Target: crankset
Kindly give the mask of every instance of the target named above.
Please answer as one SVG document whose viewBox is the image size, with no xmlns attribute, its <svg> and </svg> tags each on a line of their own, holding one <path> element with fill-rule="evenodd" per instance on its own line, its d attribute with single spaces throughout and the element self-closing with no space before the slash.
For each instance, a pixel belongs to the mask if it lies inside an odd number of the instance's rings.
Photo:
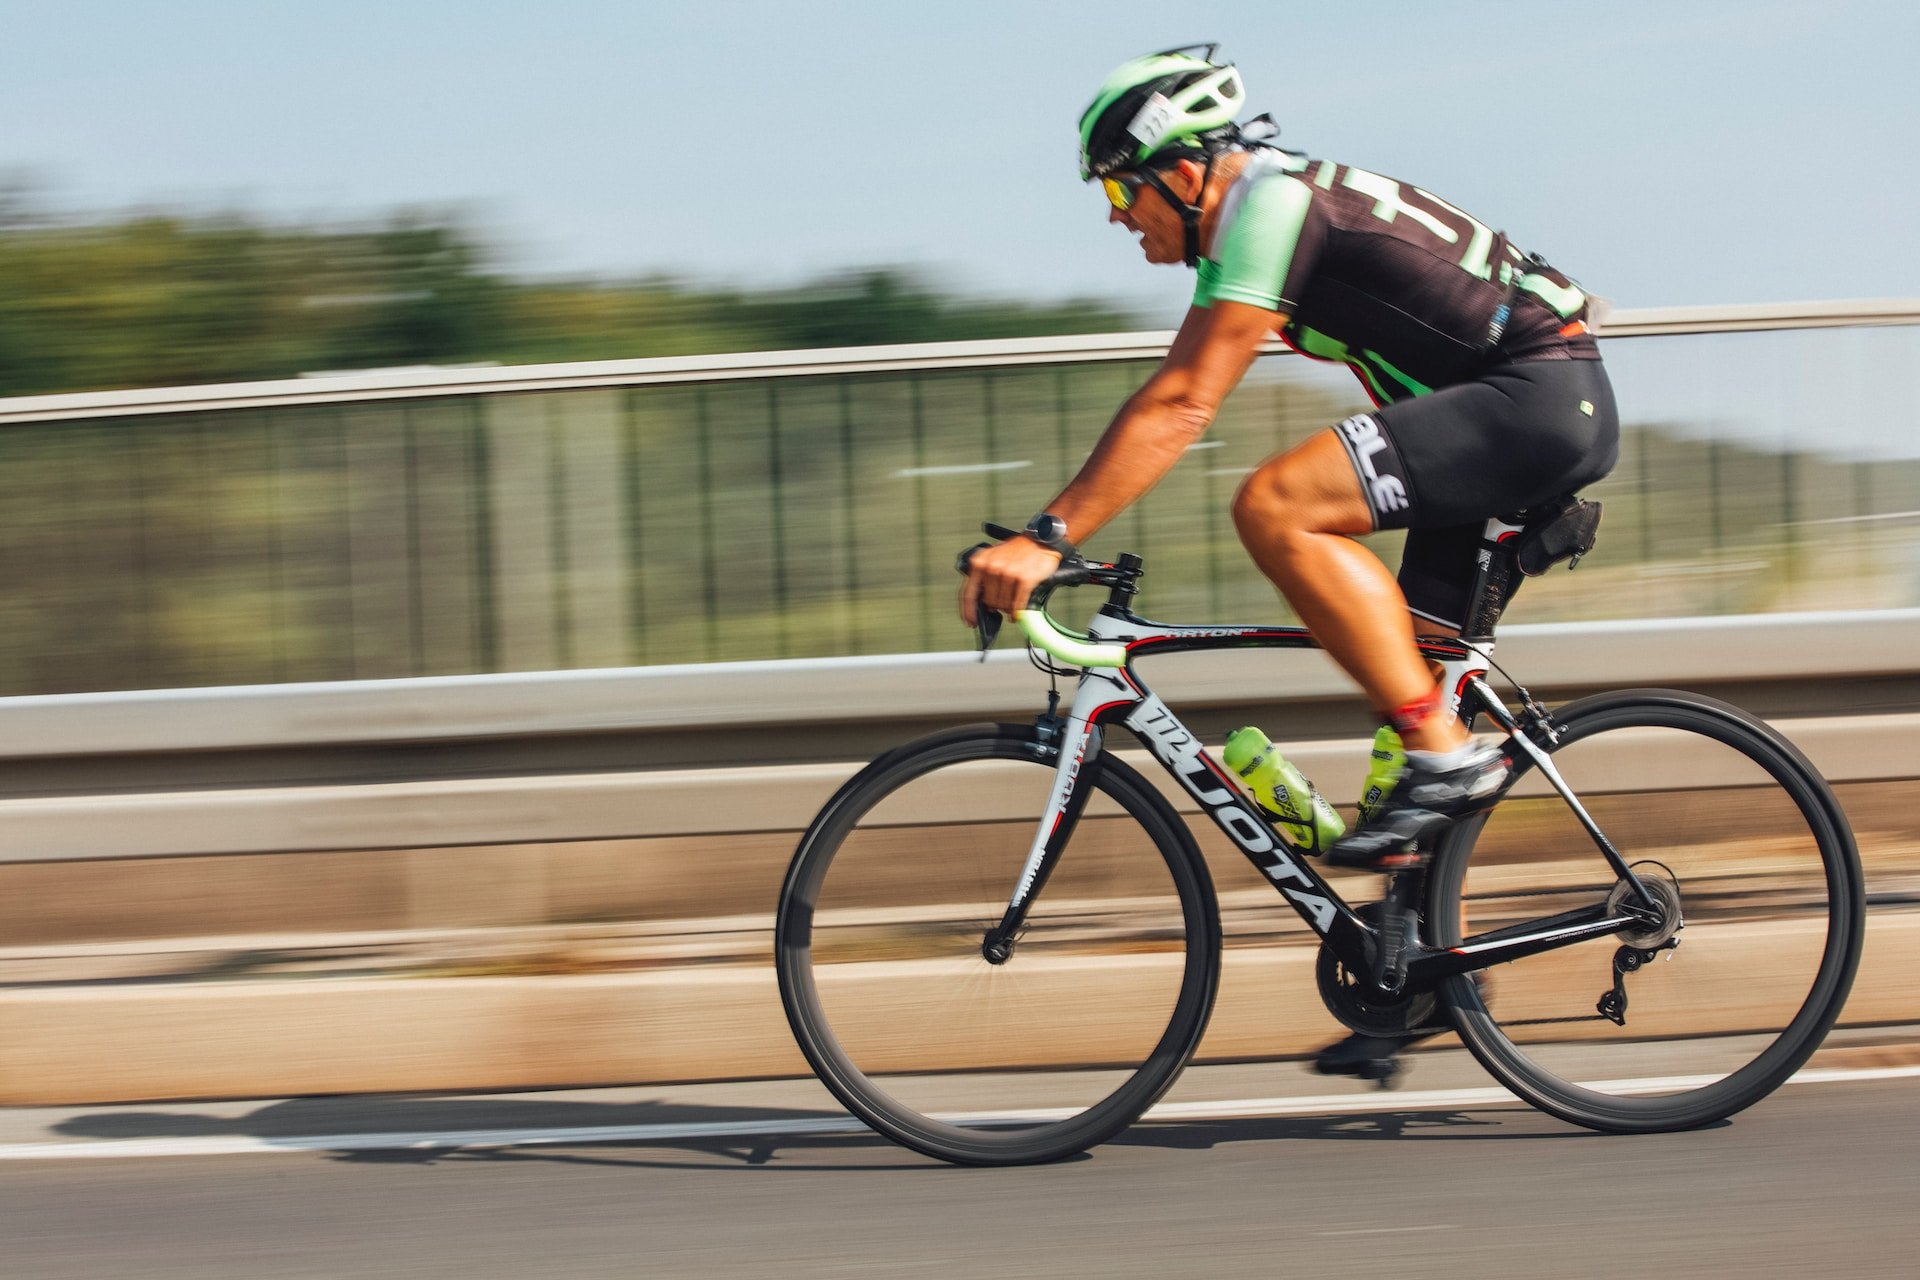
<svg viewBox="0 0 1920 1280">
<path fill-rule="evenodd" d="M 1318 950 L 1315 969 L 1317 986 L 1327 1009 L 1347 1028 L 1364 1035 L 1387 1038 L 1410 1038 L 1435 1030 L 1444 1030 L 1451 1026 L 1432 992 L 1385 996 L 1367 974 L 1350 971 L 1324 940 Z M 1384 905 L 1376 902 L 1360 906 L 1355 912 L 1363 921 L 1377 928 L 1384 917 Z"/>
</svg>

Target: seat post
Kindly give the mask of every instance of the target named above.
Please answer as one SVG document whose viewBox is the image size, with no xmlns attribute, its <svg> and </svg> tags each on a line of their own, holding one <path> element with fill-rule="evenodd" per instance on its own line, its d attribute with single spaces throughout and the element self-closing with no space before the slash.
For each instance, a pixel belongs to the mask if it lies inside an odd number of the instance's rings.
<svg viewBox="0 0 1920 1280">
<path fill-rule="evenodd" d="M 1511 542 L 1525 528 L 1520 516 L 1491 518 L 1486 523 L 1473 586 L 1460 638 L 1473 643 L 1491 643 L 1498 622 L 1517 590 L 1522 577 Z"/>
</svg>

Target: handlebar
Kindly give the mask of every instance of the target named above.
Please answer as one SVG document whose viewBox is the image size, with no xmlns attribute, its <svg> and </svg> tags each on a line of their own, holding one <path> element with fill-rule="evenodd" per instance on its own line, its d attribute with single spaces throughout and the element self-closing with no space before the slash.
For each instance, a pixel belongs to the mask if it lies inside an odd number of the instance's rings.
<svg viewBox="0 0 1920 1280">
<path fill-rule="evenodd" d="M 1127 650 L 1124 644 L 1099 642 L 1064 631 L 1040 608 L 1029 608 L 1015 613 L 1015 621 L 1034 647 L 1071 665 L 1087 668 L 1124 666 L 1127 661 Z"/>
<path fill-rule="evenodd" d="M 1060 566 L 1031 592 L 1028 607 L 1015 613 L 1014 620 L 1033 646 L 1069 664 L 1084 667 L 1112 667 L 1126 664 L 1125 645 L 1100 643 L 1061 629 L 1045 612 L 1045 603 L 1056 588 L 1095 584 L 1112 587 L 1117 599 L 1130 599 L 1142 570 L 1138 558 L 1128 555 L 1113 564 L 1092 561 L 1076 554 L 1063 556 Z M 956 557 L 956 571 L 968 574 L 973 555 L 997 542 L 1023 535 L 1017 531 L 988 522 L 981 527 L 993 542 L 979 542 Z M 976 630 L 983 662 L 1004 621 L 999 612 L 982 608 L 977 611 Z"/>
</svg>

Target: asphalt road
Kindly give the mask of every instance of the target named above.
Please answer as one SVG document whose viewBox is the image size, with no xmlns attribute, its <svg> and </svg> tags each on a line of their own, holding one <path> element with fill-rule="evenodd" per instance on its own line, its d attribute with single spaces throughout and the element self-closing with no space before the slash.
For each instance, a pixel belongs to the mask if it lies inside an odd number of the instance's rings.
<svg viewBox="0 0 1920 1280">
<path fill-rule="evenodd" d="M 1076 1161 L 1024 1170 L 963 1170 L 932 1163 L 864 1134 L 704 1139 L 456 1151 L 306 1151 L 234 1156 L 0 1161 L 0 1274 L 28 1279 L 164 1278 L 638 1276 L 1221 1276 L 1225 1275 L 1770 1276 L 1913 1274 L 1920 1251 L 1920 1077 L 1857 1083 L 1791 1085 L 1754 1110 L 1700 1133 L 1621 1138 L 1587 1134 L 1515 1105 L 1409 1107 L 1378 1093 L 1380 1112 L 1148 1124 Z M 201 1119 L 197 1131 L 326 1132 L 328 1102 L 310 1100 Z M 111 1136 L 196 1131 L 177 1112 L 92 1119 Z M 394 1100 L 393 1121 L 443 1125 L 474 1113 L 460 1100 Z M 594 1103 L 520 1101 L 515 1122 L 581 1123 Z M 707 1114 L 752 1117 L 735 1097 Z"/>
</svg>

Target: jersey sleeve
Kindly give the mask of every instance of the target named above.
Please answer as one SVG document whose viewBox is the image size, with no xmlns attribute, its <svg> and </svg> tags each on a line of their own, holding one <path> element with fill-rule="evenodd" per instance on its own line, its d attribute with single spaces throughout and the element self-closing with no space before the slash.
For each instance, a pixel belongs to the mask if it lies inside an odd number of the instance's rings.
<svg viewBox="0 0 1920 1280">
<path fill-rule="evenodd" d="M 1241 302 L 1280 312 L 1291 312 L 1313 271 L 1321 238 L 1315 231 L 1313 188 L 1290 174 L 1275 174 L 1254 183 L 1217 237 L 1216 255 L 1200 262 L 1193 305 L 1207 307 L 1220 300 Z"/>
</svg>

